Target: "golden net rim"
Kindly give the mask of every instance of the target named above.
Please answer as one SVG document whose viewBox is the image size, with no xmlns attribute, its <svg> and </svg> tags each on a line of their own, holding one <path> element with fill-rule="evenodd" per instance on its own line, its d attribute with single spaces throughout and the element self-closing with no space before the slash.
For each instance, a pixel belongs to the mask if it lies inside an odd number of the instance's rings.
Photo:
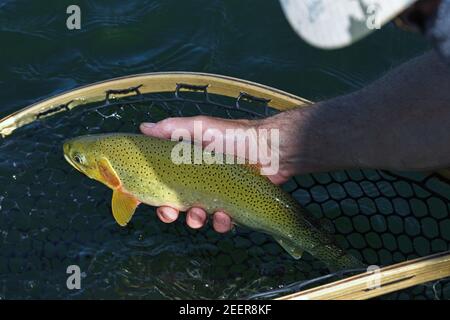
<svg viewBox="0 0 450 320">
<path fill-rule="evenodd" d="M 47 114 L 53 114 L 52 110 L 56 110 L 63 105 L 68 110 L 84 104 L 105 100 L 108 91 L 125 92 L 131 88 L 138 88 L 141 94 L 174 92 L 178 83 L 185 83 L 196 86 L 207 86 L 208 93 L 237 98 L 241 92 L 245 92 L 250 95 L 268 100 L 268 106 L 280 110 L 285 110 L 300 106 L 310 105 L 311 101 L 272 87 L 241 79 L 216 74 L 189 72 L 156 72 L 154 73 L 136 74 L 102 81 L 76 88 L 35 103 L 9 115 L 0 120 L 0 135 L 5 138 L 15 130 L 37 119 L 39 115 Z M 133 95 L 135 91 L 121 94 L 112 94 L 108 98 L 123 97 Z"/>
</svg>

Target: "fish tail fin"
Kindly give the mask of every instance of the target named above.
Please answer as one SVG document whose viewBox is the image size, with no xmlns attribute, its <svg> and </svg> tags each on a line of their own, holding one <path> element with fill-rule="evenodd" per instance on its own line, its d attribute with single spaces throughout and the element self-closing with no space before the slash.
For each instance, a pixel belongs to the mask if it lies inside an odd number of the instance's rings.
<svg viewBox="0 0 450 320">
<path fill-rule="evenodd" d="M 329 229 L 321 225 L 317 226 L 316 224 L 317 229 L 315 235 L 318 235 L 316 243 L 321 243 L 318 245 L 314 245 L 310 253 L 317 258 L 323 261 L 331 272 L 339 271 L 344 270 L 361 269 L 366 268 L 366 265 L 356 257 L 340 247 L 331 233 Z"/>
<path fill-rule="evenodd" d="M 298 259 L 302 256 L 302 252 L 305 251 L 324 263 L 330 271 L 334 271 L 356 269 L 360 269 L 366 266 L 355 257 L 344 250 L 339 246 L 334 237 L 330 231 L 334 229 L 330 222 L 328 228 L 325 223 L 321 223 L 310 213 L 304 209 L 298 204 L 294 204 L 291 209 L 293 213 L 292 223 L 286 229 L 286 225 L 279 229 L 277 236 L 273 235 L 276 241 L 294 258 Z"/>
<path fill-rule="evenodd" d="M 333 272 L 344 270 L 361 269 L 367 267 L 361 261 L 352 255 L 346 252 L 339 247 L 333 243 L 328 243 L 320 246 L 310 251 L 310 255 L 311 254 L 320 260 L 324 262 L 328 269 Z M 304 249 L 295 242 L 287 238 L 279 237 L 273 237 L 294 259 L 299 259 L 303 256 Z"/>
<path fill-rule="evenodd" d="M 315 246 L 310 252 L 313 256 L 320 260 L 324 262 L 328 269 L 332 272 L 347 270 L 360 269 L 365 269 L 366 265 L 356 257 L 340 247 L 331 236 L 322 235 L 326 237 L 321 239 L 323 242 L 319 245 Z"/>
<path fill-rule="evenodd" d="M 322 226 L 315 223 L 312 223 L 310 234 L 313 241 L 310 241 L 309 248 L 305 248 L 311 255 L 324 262 L 328 269 L 333 272 L 343 270 L 361 269 L 367 266 L 357 258 L 340 247 L 333 235 Z"/>
</svg>

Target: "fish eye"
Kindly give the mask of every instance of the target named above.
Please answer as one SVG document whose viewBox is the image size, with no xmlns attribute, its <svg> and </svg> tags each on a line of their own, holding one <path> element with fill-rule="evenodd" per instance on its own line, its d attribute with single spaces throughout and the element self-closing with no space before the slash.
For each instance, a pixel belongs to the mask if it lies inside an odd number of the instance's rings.
<svg viewBox="0 0 450 320">
<path fill-rule="evenodd" d="M 73 157 L 74 161 L 77 163 L 82 165 L 83 163 L 84 165 L 85 160 L 84 156 L 83 156 L 79 154 L 75 154 Z"/>
</svg>

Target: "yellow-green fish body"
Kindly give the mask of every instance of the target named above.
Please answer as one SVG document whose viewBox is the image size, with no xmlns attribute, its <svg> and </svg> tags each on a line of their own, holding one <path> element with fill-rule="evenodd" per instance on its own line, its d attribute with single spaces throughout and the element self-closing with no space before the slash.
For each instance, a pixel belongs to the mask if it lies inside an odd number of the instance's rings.
<svg viewBox="0 0 450 320">
<path fill-rule="evenodd" d="M 101 182 L 113 189 L 112 210 L 116 221 L 121 225 L 126 225 L 131 218 L 137 206 L 141 203 L 157 206 L 169 206 L 183 211 L 193 207 L 202 207 L 209 213 L 220 211 L 227 212 L 236 223 L 270 234 L 295 258 L 299 258 L 305 250 L 334 269 L 361 267 L 361 263 L 336 245 L 332 238 L 321 229 L 290 195 L 263 176 L 253 167 L 240 164 L 198 164 L 186 163 L 176 164 L 172 159 L 172 152 L 177 142 L 133 134 L 120 134 L 85 135 L 64 143 L 64 154 L 69 163 L 88 176 Z M 190 146 L 192 153 L 199 147 Z"/>
</svg>

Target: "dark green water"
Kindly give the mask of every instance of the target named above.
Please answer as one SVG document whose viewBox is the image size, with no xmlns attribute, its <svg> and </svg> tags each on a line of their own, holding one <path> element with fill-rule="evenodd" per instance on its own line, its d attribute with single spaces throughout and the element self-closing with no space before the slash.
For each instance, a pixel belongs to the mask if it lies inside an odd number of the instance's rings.
<svg viewBox="0 0 450 320">
<path fill-rule="evenodd" d="M 103 127 L 97 123 L 100 119 L 74 115 L 60 119 L 50 132 L 45 123 L 32 126 L 0 143 L 0 220 L 0 298 L 241 298 L 257 292 L 321 274 L 321 266 L 308 261 L 295 263 L 267 237 L 244 230 L 224 236 L 216 235 L 209 227 L 197 232 L 187 229 L 182 222 L 169 226 L 158 222 L 152 209 L 142 208 L 130 228 L 120 229 L 108 214 L 109 191 L 75 173 L 60 158 L 60 143 L 65 137 L 86 133 L 88 126 L 97 131 L 119 129 L 136 130 L 132 125 L 118 126 L 106 119 Z M 222 74 L 263 83 L 314 100 L 320 100 L 361 88 L 393 67 L 424 51 L 427 45 L 419 36 L 402 32 L 390 25 L 352 47 L 336 51 L 321 51 L 308 46 L 291 30 L 277 1 L 78 1 L 82 11 L 82 29 L 70 32 L 66 27 L 66 8 L 72 1 L 0 1 L 0 116 L 4 116 L 31 103 L 81 85 L 115 77 L 138 73 L 160 71 L 198 71 Z M 357 225 L 356 217 L 339 217 L 331 200 L 320 197 L 326 193 L 339 194 L 339 187 L 324 181 L 328 191 L 322 192 L 319 186 L 311 192 L 296 192 L 297 199 L 306 204 L 312 200 L 330 208 L 328 218 L 337 222 L 338 233 L 347 234 L 341 240 L 354 250 L 367 246 L 371 250 L 359 252 L 368 261 L 390 263 L 448 248 L 448 242 L 431 235 L 421 247 L 421 237 L 414 233 L 395 240 L 401 230 L 382 233 L 385 223 L 381 215 L 370 216 L 372 208 L 363 204 L 359 207 L 365 214 L 359 233 L 347 230 L 349 225 Z M 67 291 L 65 269 L 70 264 L 78 264 L 84 273 L 81 291 Z M 406 217 L 404 222 L 393 223 L 405 230 L 415 230 L 418 220 L 408 220 L 412 214 L 394 201 L 397 210 Z M 438 228 L 447 238 L 448 220 L 438 220 Z M 145 114 L 127 112 L 135 123 L 147 118 Z M 380 213 L 390 215 L 388 204 L 377 204 Z M 306 191 L 312 186 L 306 177 L 300 183 Z M 377 182 L 376 172 L 372 172 L 366 179 Z M 380 240 L 392 245 L 383 252 Z M 156 120 L 171 115 L 161 112 Z M 388 193 L 389 186 L 380 188 Z M 406 249 L 398 249 L 403 242 Z M 315 211 L 313 202 L 309 209 Z"/>
<path fill-rule="evenodd" d="M 392 67 L 423 51 L 426 46 L 419 36 L 408 34 L 389 26 L 350 48 L 328 52 L 315 49 L 303 43 L 290 28 L 276 0 L 255 1 L 200 1 L 179 1 L 175 0 L 157 1 L 78 1 L 82 11 L 82 27 L 80 31 L 69 31 L 66 27 L 66 8 L 72 1 L 15 1 L 1 0 L 0 5 L 0 102 L 0 115 L 5 115 L 12 111 L 43 98 L 91 82 L 135 73 L 176 70 L 213 72 L 260 82 L 315 100 L 329 97 L 360 88 Z"/>
</svg>

